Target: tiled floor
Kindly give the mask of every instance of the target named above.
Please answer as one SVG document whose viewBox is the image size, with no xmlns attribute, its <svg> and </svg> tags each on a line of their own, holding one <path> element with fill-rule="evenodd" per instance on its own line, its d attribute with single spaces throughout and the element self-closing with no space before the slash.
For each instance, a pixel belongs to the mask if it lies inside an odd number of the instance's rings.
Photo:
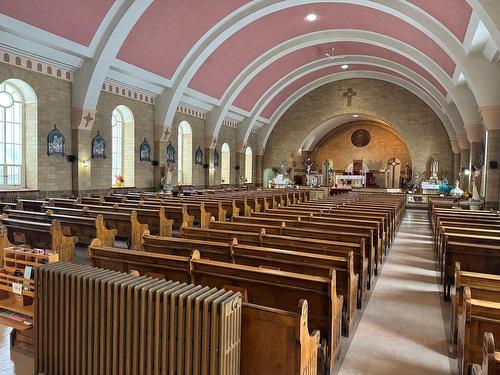
<svg viewBox="0 0 500 375">
<path fill-rule="evenodd" d="M 430 231 L 427 219 L 427 212 L 409 210 L 393 245 L 388 258 L 379 277 L 341 366 L 339 374 L 343 375 L 360 374 L 408 375 L 419 374 L 432 375 L 450 374 L 450 362 L 448 358 L 442 307 L 437 280 L 437 273 L 434 268 Z M 9 353 L 9 329 L 0 325 L 0 375 L 33 375 L 33 359 L 17 353 Z M 79 249 L 78 254 L 79 261 L 85 261 L 84 249 Z"/>
<path fill-rule="evenodd" d="M 447 352 L 446 336 L 437 276 L 434 265 L 430 230 L 426 211 L 409 210 L 401 226 L 357 329 L 339 372 L 340 375 L 362 374 L 407 375 L 419 374 L 432 375 L 450 374 L 450 362 Z"/>
</svg>

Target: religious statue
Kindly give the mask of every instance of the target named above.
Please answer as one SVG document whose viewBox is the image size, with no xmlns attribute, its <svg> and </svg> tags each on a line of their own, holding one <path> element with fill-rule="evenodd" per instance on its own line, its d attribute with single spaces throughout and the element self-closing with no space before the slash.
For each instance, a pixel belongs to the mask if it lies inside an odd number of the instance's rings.
<svg viewBox="0 0 500 375">
<path fill-rule="evenodd" d="M 472 178 L 473 186 L 473 191 L 472 200 L 475 201 L 481 201 L 480 196 L 477 188 L 477 184 L 480 180 L 481 170 L 480 168 L 474 165 L 473 168 L 473 174 Z"/>
<path fill-rule="evenodd" d="M 309 157 L 308 157 L 304 163 L 304 164 L 306 168 L 306 175 L 310 175 L 311 173 L 311 169 L 314 163 Z"/>
<path fill-rule="evenodd" d="M 171 186 L 172 182 L 172 174 L 174 170 L 174 166 L 173 163 L 167 163 L 166 174 L 166 183 Z"/>
<path fill-rule="evenodd" d="M 456 180 L 455 184 L 455 188 L 450 191 L 450 194 L 451 196 L 460 197 L 464 194 L 464 192 L 459 186 L 459 180 Z"/>
<path fill-rule="evenodd" d="M 439 167 L 439 163 L 436 155 L 434 155 L 431 164 L 431 177 L 433 177 L 437 178 L 438 174 Z"/>
<path fill-rule="evenodd" d="M 411 180 L 412 178 L 412 169 L 408 162 L 406 164 L 404 169 L 404 173 L 407 180 Z"/>
</svg>

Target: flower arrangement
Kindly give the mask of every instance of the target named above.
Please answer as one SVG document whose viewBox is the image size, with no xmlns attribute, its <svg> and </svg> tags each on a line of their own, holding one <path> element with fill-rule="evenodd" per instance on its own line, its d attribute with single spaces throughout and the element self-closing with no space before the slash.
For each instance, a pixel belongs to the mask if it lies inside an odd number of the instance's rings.
<svg viewBox="0 0 500 375">
<path fill-rule="evenodd" d="M 468 200 L 469 199 L 472 197 L 472 194 L 470 190 L 466 190 L 463 195 L 464 199 Z"/>
<path fill-rule="evenodd" d="M 123 176 L 121 175 L 115 175 L 115 186 L 120 187 L 124 185 L 124 181 L 125 181 Z"/>
</svg>

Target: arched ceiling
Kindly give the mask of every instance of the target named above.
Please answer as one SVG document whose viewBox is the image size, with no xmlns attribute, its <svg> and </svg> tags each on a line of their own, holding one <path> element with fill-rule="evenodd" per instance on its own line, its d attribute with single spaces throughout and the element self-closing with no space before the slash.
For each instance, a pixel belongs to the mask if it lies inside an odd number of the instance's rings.
<svg viewBox="0 0 500 375">
<path fill-rule="evenodd" d="M 3 0 L 0 4 L 0 48 L 42 59 L 75 71 L 73 107 L 94 111 L 103 82 L 112 82 L 155 96 L 155 126 L 160 134 L 171 126 L 178 104 L 185 104 L 207 113 L 207 145 L 214 146 L 223 120 L 228 119 L 238 123 L 238 142 L 243 145 L 254 128 L 264 135 L 258 139 L 265 139 L 281 110 L 313 84 L 333 75 L 345 76 L 340 64 L 347 64 L 350 76 L 381 77 L 406 87 L 430 104 L 443 121 L 451 140 L 464 132 L 463 126 L 480 123 L 478 107 L 500 105 L 500 5 L 488 0 L 239 0 L 226 1 L 214 0 L 64 0 Z M 317 21 L 307 23 L 305 16 L 311 13 L 317 14 Z"/>
</svg>

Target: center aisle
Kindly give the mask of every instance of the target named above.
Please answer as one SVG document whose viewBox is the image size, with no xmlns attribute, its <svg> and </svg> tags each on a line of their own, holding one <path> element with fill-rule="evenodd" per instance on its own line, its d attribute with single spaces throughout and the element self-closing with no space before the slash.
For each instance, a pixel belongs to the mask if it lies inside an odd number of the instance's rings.
<svg viewBox="0 0 500 375">
<path fill-rule="evenodd" d="M 408 210 L 401 225 L 388 257 L 355 333 L 339 372 L 340 375 L 363 374 L 426 374 L 450 374 L 450 361 L 447 354 L 447 346 L 438 281 L 438 274 L 435 270 L 434 266 L 431 231 L 426 211 Z"/>
</svg>

